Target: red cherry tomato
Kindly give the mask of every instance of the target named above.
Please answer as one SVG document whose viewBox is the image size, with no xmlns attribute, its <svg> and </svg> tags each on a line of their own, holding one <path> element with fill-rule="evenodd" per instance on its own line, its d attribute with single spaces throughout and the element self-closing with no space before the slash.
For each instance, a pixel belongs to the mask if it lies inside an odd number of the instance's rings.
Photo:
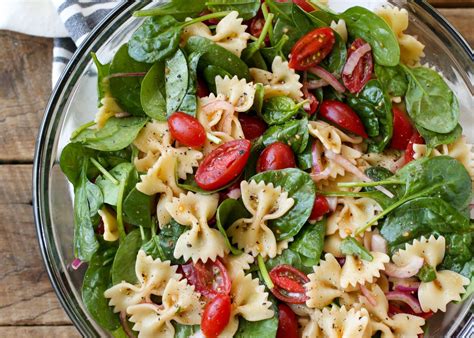
<svg viewBox="0 0 474 338">
<path fill-rule="evenodd" d="M 283 264 L 275 267 L 271 270 L 269 274 L 274 286 L 271 291 L 275 297 L 284 302 L 298 304 L 304 303 L 307 299 L 304 284 L 309 283 L 309 278 L 304 273 L 293 267 L 287 264 Z"/>
<path fill-rule="evenodd" d="M 246 139 L 251 140 L 255 139 L 259 137 L 266 131 L 267 127 L 266 123 L 264 121 L 257 117 L 245 114 L 240 114 L 238 118 L 242 128 L 244 135 Z"/>
<path fill-rule="evenodd" d="M 307 12 L 311 12 L 315 10 L 315 8 L 308 3 L 307 0 L 276 0 L 276 2 L 284 3 L 291 2 L 295 3 L 297 5 Z"/>
<path fill-rule="evenodd" d="M 414 158 L 414 152 L 415 154 L 413 147 L 414 144 L 423 144 L 425 143 L 423 138 L 422 137 L 418 132 L 414 132 L 414 133 L 410 139 L 406 148 L 405 155 L 405 164 L 411 162 Z"/>
<path fill-rule="evenodd" d="M 228 323 L 230 319 L 231 311 L 231 298 L 227 295 L 218 295 L 208 302 L 204 309 L 201 321 L 201 327 L 202 331 L 206 338 L 213 338 L 218 337 L 220 333 L 224 330 Z"/>
<path fill-rule="evenodd" d="M 250 33 L 251 35 L 258 38 L 260 35 L 263 29 L 265 22 L 263 15 L 259 15 L 260 13 L 258 15 L 253 18 L 250 22 L 250 27 L 249 25 Z"/>
<path fill-rule="evenodd" d="M 405 113 L 399 109 L 395 107 L 392 108 L 393 116 L 393 134 L 390 146 L 391 148 L 399 150 L 403 150 L 407 148 L 408 143 L 414 132 L 414 130 L 409 119 Z"/>
<path fill-rule="evenodd" d="M 373 60 L 372 53 L 368 52 L 361 58 L 350 75 L 342 75 L 343 82 L 346 88 L 352 93 L 356 93 L 360 91 L 370 79 L 373 72 Z M 348 50 L 348 57 L 358 48 L 366 43 L 363 39 L 357 38 L 351 45 Z"/>
<path fill-rule="evenodd" d="M 182 144 L 186 146 L 193 147 L 197 147 L 201 146 L 205 143 L 206 139 L 206 133 L 204 128 L 196 118 L 185 113 L 181 112 L 175 112 L 169 117 L 168 122 L 168 126 L 170 130 L 171 135 L 178 141 Z"/>
<path fill-rule="evenodd" d="M 272 170 L 276 170 L 288 168 L 292 168 L 296 167 L 295 158 L 292 149 L 287 144 L 280 142 L 275 142 L 264 149 L 257 161 L 257 172 L 260 172 Z"/>
<path fill-rule="evenodd" d="M 231 282 L 227 271 L 223 263 L 218 258 L 215 261 L 209 260 L 204 264 L 200 260 L 195 263 L 189 263 L 181 266 L 183 273 L 189 284 L 194 285 L 196 290 L 202 294 L 206 298 L 211 299 L 217 295 L 228 295 L 231 287 Z"/>
<path fill-rule="evenodd" d="M 318 28 L 308 33 L 298 40 L 292 48 L 289 63 L 289 67 L 298 70 L 305 70 L 320 63 L 332 50 L 335 42 L 335 36 L 333 30 L 328 27 L 321 27 L 323 28 Z"/>
<path fill-rule="evenodd" d="M 281 303 L 278 305 L 279 311 L 279 318 L 278 327 L 277 331 L 276 338 L 298 338 L 298 323 L 297 318 L 295 314 L 288 305 Z"/>
<path fill-rule="evenodd" d="M 327 199 L 322 195 L 317 195 L 315 199 L 312 211 L 309 219 L 312 220 L 316 220 L 318 219 L 330 211 L 329 205 Z"/>
<path fill-rule="evenodd" d="M 198 168 L 195 177 L 196 182 L 201 189 L 208 190 L 214 190 L 222 187 L 229 183 L 239 176 L 246 164 L 250 154 L 251 144 L 250 140 L 233 140 L 219 146 L 206 156 Z"/>
<path fill-rule="evenodd" d="M 210 93 L 205 82 L 200 78 L 198 78 L 197 81 L 197 96 L 201 98 L 204 97 L 208 96 Z"/>
<path fill-rule="evenodd" d="M 364 125 L 358 115 L 347 105 L 341 102 L 333 100 L 327 100 L 322 103 L 320 107 L 319 116 L 333 123 L 342 128 L 357 135 L 367 138 L 368 136 L 365 131 Z"/>
</svg>

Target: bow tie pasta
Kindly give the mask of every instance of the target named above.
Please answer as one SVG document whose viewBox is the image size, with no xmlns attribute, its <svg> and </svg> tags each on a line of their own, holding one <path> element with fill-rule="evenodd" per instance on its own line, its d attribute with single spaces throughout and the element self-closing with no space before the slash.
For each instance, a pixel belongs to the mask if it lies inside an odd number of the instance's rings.
<svg viewBox="0 0 474 338">
<path fill-rule="evenodd" d="M 337 128 L 323 121 L 310 121 L 308 125 L 308 130 L 311 135 L 316 138 L 320 140 L 325 149 L 331 150 L 335 153 L 340 154 L 342 149 L 342 144 L 343 142 L 355 144 L 358 144 L 362 142 L 362 137 L 359 136 L 351 137 Z"/>
<path fill-rule="evenodd" d="M 235 111 L 240 112 L 245 112 L 249 110 L 252 106 L 254 102 L 256 87 L 253 83 L 249 83 L 244 79 L 239 80 L 236 75 L 230 79 L 227 75 L 223 78 L 217 75 L 215 79 L 216 87 L 216 92 L 218 96 L 221 95 L 225 98 L 225 100 L 231 104 L 235 107 Z"/>
</svg>

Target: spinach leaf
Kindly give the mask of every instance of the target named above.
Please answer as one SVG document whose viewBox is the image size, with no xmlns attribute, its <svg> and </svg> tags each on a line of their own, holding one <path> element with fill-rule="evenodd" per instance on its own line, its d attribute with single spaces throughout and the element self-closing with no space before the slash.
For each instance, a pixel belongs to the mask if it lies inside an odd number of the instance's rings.
<svg viewBox="0 0 474 338">
<path fill-rule="evenodd" d="M 91 207 L 89 204 L 88 184 L 91 184 L 87 178 L 87 172 L 89 161 L 84 161 L 81 170 L 78 182 L 74 190 L 74 252 L 76 257 L 83 261 L 90 261 L 95 252 L 99 249 L 99 244 L 95 234 L 93 223 L 91 217 Z"/>
<path fill-rule="evenodd" d="M 451 132 L 444 134 L 433 132 L 421 127 L 422 126 L 416 126 L 418 131 L 424 139 L 428 149 L 433 149 L 438 146 L 444 144 L 450 144 L 457 140 L 461 136 L 462 132 L 462 128 L 460 124 L 458 124 Z"/>
<path fill-rule="evenodd" d="M 150 69 L 144 78 L 141 84 L 140 97 L 140 101 L 145 114 L 154 119 L 161 121 L 166 121 L 166 105 L 164 79 L 165 71 L 164 62 L 156 62 Z"/>
<path fill-rule="evenodd" d="M 383 167 L 379 166 L 373 166 L 375 167 L 370 167 L 365 170 L 365 174 L 373 181 L 383 181 L 389 179 L 393 175 L 391 171 Z M 387 185 L 384 187 L 393 193 L 395 197 L 399 196 L 403 194 L 403 192 L 399 185 Z M 362 191 L 373 192 L 378 191 L 375 187 L 365 187 Z"/>
<path fill-rule="evenodd" d="M 172 57 L 166 60 L 165 66 L 166 72 L 165 78 L 167 115 L 168 117 L 172 114 L 177 111 L 183 101 L 185 95 L 188 87 L 188 82 L 189 72 L 186 58 L 183 52 L 179 48 Z"/>
<path fill-rule="evenodd" d="M 420 279 L 420 281 L 427 283 L 432 281 L 436 279 L 436 269 L 431 266 L 427 264 L 424 264 L 417 274 L 416 276 Z"/>
<path fill-rule="evenodd" d="M 296 155 L 298 167 L 299 168 L 303 170 L 307 170 L 311 168 L 312 168 L 313 155 L 312 154 L 312 142 L 311 138 L 310 138 L 305 149 L 300 153 Z"/>
<path fill-rule="evenodd" d="M 78 142 L 89 148 L 95 149 L 101 151 L 116 151 L 124 149 L 131 144 L 148 120 L 146 117 L 135 117 L 117 118 L 113 117 L 108 120 L 102 129 L 85 129 L 73 138 L 72 137 L 71 142 Z"/>
<path fill-rule="evenodd" d="M 225 70 L 217 66 L 211 65 L 207 65 L 203 70 L 203 76 L 210 91 L 214 93 L 216 93 L 216 89 L 215 80 L 216 76 L 219 76 L 223 78 L 226 76 L 230 77 L 228 78 L 232 78 L 231 74 Z"/>
<path fill-rule="evenodd" d="M 139 62 L 131 58 L 128 53 L 128 44 L 123 44 L 116 53 L 110 65 L 109 84 L 111 94 L 118 103 L 120 107 L 128 113 L 137 116 L 142 116 L 144 113 L 141 105 L 140 96 L 141 84 L 144 74 L 150 69 L 151 65 Z"/>
<path fill-rule="evenodd" d="M 310 16 L 311 15 L 326 24 L 326 26 L 330 26 L 331 22 L 333 21 L 337 22 L 340 18 L 340 16 L 328 10 L 326 10 L 327 7 L 323 5 L 319 4 L 321 5 L 316 6 L 320 9 L 310 12 Z M 311 2 L 314 6 L 315 2 L 316 1 L 312 0 Z M 326 8 L 322 8 L 323 6 L 326 7 Z"/>
<path fill-rule="evenodd" d="M 407 90 L 408 86 L 408 80 L 405 73 L 404 69 L 399 65 L 393 66 L 394 67 L 386 66 L 382 66 L 378 64 L 375 64 L 375 73 L 377 78 L 381 83 L 388 95 L 392 97 L 400 97 L 404 96 Z"/>
<path fill-rule="evenodd" d="M 174 338 L 187 338 L 193 336 L 193 334 L 199 331 L 200 329 L 200 325 L 188 325 L 180 324 L 176 322 L 173 321 L 172 323 L 175 329 L 175 331 Z"/>
<path fill-rule="evenodd" d="M 278 310 L 277 303 L 272 297 L 268 297 L 272 302 L 272 308 L 274 311 L 274 316 L 268 319 L 263 320 L 259 321 L 248 321 L 242 317 L 239 318 L 239 326 L 237 331 L 234 336 L 234 338 L 275 338 L 278 328 Z"/>
<path fill-rule="evenodd" d="M 326 221 L 322 220 L 314 224 L 307 223 L 296 237 L 294 241 L 290 244 L 289 249 L 299 254 L 303 265 L 310 268 L 319 263 L 320 257 L 322 253 L 324 245 L 324 241 L 326 229 Z"/>
<path fill-rule="evenodd" d="M 176 243 L 178 239 L 185 231 L 189 230 L 189 227 L 184 226 L 180 224 L 173 220 L 167 225 L 162 228 L 159 234 L 159 240 L 160 246 L 165 256 L 165 260 L 170 260 L 172 264 L 185 264 L 183 258 L 177 259 L 174 256 L 174 251 Z"/>
<path fill-rule="evenodd" d="M 265 262 L 265 266 L 266 266 L 268 271 L 272 270 L 275 267 L 279 265 L 286 264 L 290 265 L 304 272 L 308 272 L 307 267 L 303 265 L 300 254 L 297 253 L 291 249 L 284 249 L 281 255 L 277 255 L 276 257 L 269 259 Z"/>
<path fill-rule="evenodd" d="M 340 75 L 346 62 L 347 58 L 347 50 L 345 42 L 339 34 L 333 30 L 335 37 L 335 43 L 333 48 L 330 54 L 325 58 L 321 64 L 322 67 L 326 69 L 333 74 Z"/>
<path fill-rule="evenodd" d="M 297 155 L 305 150 L 308 143 L 309 138 L 308 127 L 307 129 L 308 122 L 306 118 L 299 120 L 292 120 L 282 124 L 271 126 L 262 136 L 261 142 L 266 146 L 278 141 L 283 142 L 289 145 Z"/>
<path fill-rule="evenodd" d="M 86 184 L 87 196 L 89 207 L 91 220 L 93 224 L 97 224 L 99 220 L 98 210 L 103 206 L 104 200 L 103 194 L 98 186 L 88 181 Z"/>
<path fill-rule="evenodd" d="M 283 54 L 283 49 L 286 44 L 289 40 L 289 39 L 288 35 L 284 34 L 283 34 L 277 42 L 271 47 L 262 48 L 260 51 L 263 58 L 268 66 L 272 65 L 274 59 L 278 56 L 279 56 L 283 59 L 281 60 L 286 60 L 288 54 Z"/>
<path fill-rule="evenodd" d="M 216 213 L 216 223 L 217 227 L 221 233 L 224 237 L 227 245 L 233 255 L 237 255 L 242 252 L 232 246 L 228 237 L 226 233 L 226 229 L 230 226 L 237 220 L 242 218 L 246 218 L 250 217 L 250 214 L 240 200 L 235 200 L 230 198 L 223 201 L 219 206 Z"/>
<path fill-rule="evenodd" d="M 114 259 L 111 272 L 112 280 L 114 285 L 123 281 L 126 281 L 133 284 L 137 282 L 137 279 L 135 271 L 135 264 L 137 255 L 141 247 L 147 240 L 148 238 L 142 239 L 140 229 L 135 229 L 126 236 L 124 241 L 120 245 Z"/>
<path fill-rule="evenodd" d="M 90 158 L 95 156 L 95 151 L 91 149 L 86 148 L 82 145 L 78 143 L 70 143 L 62 150 L 60 158 L 60 167 L 62 171 L 66 176 L 71 183 L 75 186 L 79 184 L 80 182 L 81 173 L 84 163 L 89 161 L 89 157 Z"/>
<path fill-rule="evenodd" d="M 346 237 L 342 242 L 340 246 L 340 248 L 341 252 L 345 255 L 353 255 L 357 256 L 361 259 L 368 261 L 372 261 L 373 257 L 370 252 L 353 237 Z"/>
<path fill-rule="evenodd" d="M 349 98 L 348 103 L 360 116 L 369 136 L 371 136 L 369 147 L 369 152 L 382 152 L 391 140 L 393 132 L 393 118 L 391 102 L 389 97 L 385 94 L 381 83 L 377 80 L 370 80 L 365 86 L 361 92 L 356 96 Z"/>
<path fill-rule="evenodd" d="M 126 222 L 138 226 L 151 227 L 152 223 L 151 215 L 153 211 L 153 205 L 154 197 L 144 194 L 138 190 L 134 187 L 128 194 L 124 200 L 123 204 L 123 208 L 124 218 Z"/>
<path fill-rule="evenodd" d="M 188 174 L 185 180 L 183 181 L 179 179 L 178 175 L 176 175 L 176 182 L 177 186 L 184 190 L 190 191 L 206 195 L 214 194 L 215 193 L 223 190 L 231 186 L 236 183 L 239 179 L 239 177 L 224 186 L 214 190 L 205 190 L 199 187 L 196 182 L 195 177 L 196 176 L 192 174 Z"/>
<path fill-rule="evenodd" d="M 259 83 L 256 83 L 255 86 L 256 89 L 255 94 L 253 105 L 253 111 L 254 109 L 257 113 L 257 115 L 261 116 L 262 111 L 263 107 L 264 97 L 264 88 L 263 84 Z"/>
<path fill-rule="evenodd" d="M 362 38 L 371 45 L 376 63 L 386 66 L 395 66 L 399 64 L 400 58 L 400 50 L 397 38 L 394 33 L 385 21 L 380 17 L 371 11 L 365 8 L 359 6 L 355 6 L 348 9 L 340 15 L 345 20 L 349 34 L 352 36 Z"/>
<path fill-rule="evenodd" d="M 248 66 L 237 56 L 208 39 L 197 36 L 189 38 L 185 47 L 185 51 L 189 54 L 196 52 L 203 52 L 199 64 L 200 69 L 203 69 L 208 66 L 213 65 L 222 69 L 232 76 L 236 75 L 240 79 L 245 79 L 250 81 L 250 76 Z"/>
<path fill-rule="evenodd" d="M 280 124 L 285 122 L 289 120 L 298 113 L 300 109 L 304 103 L 296 104 L 291 98 L 284 96 L 276 96 L 270 98 L 264 102 L 262 115 L 265 122 L 269 125 Z"/>
<path fill-rule="evenodd" d="M 459 105 L 456 97 L 444 80 L 436 71 L 425 67 L 408 68 L 404 67 L 409 79 L 409 83 L 405 98 L 406 107 L 410 117 L 412 118 L 416 125 L 436 133 L 448 133 L 454 130 L 458 124 L 459 113 Z"/>
<path fill-rule="evenodd" d="M 135 185 L 138 179 L 135 170 L 133 163 L 126 162 L 118 165 L 109 171 L 110 174 L 119 181 L 125 180 L 126 182 L 125 193 L 128 193 Z M 115 207 L 117 204 L 120 187 L 118 184 L 114 184 L 108 179 L 100 175 L 96 180 L 96 184 L 101 190 L 104 196 L 104 202 Z"/>
<path fill-rule="evenodd" d="M 182 24 L 170 15 L 166 15 L 162 16 L 154 16 L 147 18 L 141 26 L 134 32 L 129 41 L 128 50 L 129 55 L 135 60 L 141 62 L 154 63 L 154 62 L 163 60 L 172 55 L 178 48 L 182 28 Z"/>
<path fill-rule="evenodd" d="M 159 16 L 170 15 L 177 20 L 184 20 L 189 17 L 195 17 L 201 13 L 205 9 L 206 5 L 205 4 L 206 0 L 195 0 L 191 1 L 187 0 L 172 0 L 166 3 L 162 4 L 157 7 L 145 10 L 142 10 L 134 12 L 133 15 L 137 17 L 150 16 Z"/>
<path fill-rule="evenodd" d="M 248 20 L 256 16 L 261 4 L 261 0 L 212 0 L 206 1 L 206 5 L 212 12 L 229 11 L 236 11 L 239 13 L 239 17 L 243 18 L 244 20 Z"/>
<path fill-rule="evenodd" d="M 97 78 L 98 100 L 98 104 L 99 108 L 102 104 L 101 101 L 104 97 L 106 92 L 109 91 L 109 83 L 107 77 L 109 76 L 110 70 L 110 63 L 104 64 L 101 63 L 94 52 L 91 52 L 91 56 L 94 63 L 97 69 L 97 74 L 98 80 Z"/>
<path fill-rule="evenodd" d="M 82 297 L 84 304 L 92 318 L 102 327 L 107 330 L 112 331 L 118 328 L 120 325 L 118 314 L 113 312 L 113 308 L 108 305 L 109 300 L 104 297 L 104 293 L 111 285 L 111 260 L 115 254 L 116 248 L 112 247 L 111 248 L 99 250 L 92 257 L 90 261 L 86 272 L 84 276 L 82 287 Z"/>
<path fill-rule="evenodd" d="M 199 52 L 195 52 L 188 56 L 188 84 L 187 88 L 186 93 L 179 107 L 179 111 L 184 112 L 192 116 L 196 116 L 197 112 L 197 98 L 196 94 L 197 88 L 197 69 L 199 60 L 202 54 Z"/>
<path fill-rule="evenodd" d="M 299 169 L 293 168 L 287 168 L 287 169 L 263 172 L 252 177 L 251 179 L 257 182 L 263 181 L 266 183 L 272 183 L 275 187 L 280 186 L 283 191 L 287 192 L 289 197 L 294 199 L 294 205 L 286 214 L 279 218 L 269 222 L 270 227 L 276 235 L 278 240 L 282 240 L 287 239 L 297 234 L 304 225 L 310 216 L 316 193 L 316 189 L 310 175 Z"/>
<path fill-rule="evenodd" d="M 473 246 L 474 242 L 473 224 L 471 222 L 470 227 L 470 231 L 462 234 L 455 233 L 445 236 L 446 240 L 446 253 L 442 264 L 439 269 L 446 269 L 457 272 L 472 280 L 474 273 L 474 250 Z"/>
</svg>

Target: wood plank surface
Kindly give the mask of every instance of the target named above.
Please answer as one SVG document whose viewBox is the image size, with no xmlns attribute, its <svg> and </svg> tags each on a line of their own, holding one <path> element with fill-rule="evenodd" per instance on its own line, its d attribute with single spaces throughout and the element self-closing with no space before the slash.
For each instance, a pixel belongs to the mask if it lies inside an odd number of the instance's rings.
<svg viewBox="0 0 474 338">
<path fill-rule="evenodd" d="M 0 337 L 77 337 L 78 333 L 61 307 L 51 287 L 40 256 L 33 221 L 31 199 L 31 176 L 34 145 L 38 127 L 51 90 L 51 74 L 52 40 L 4 31 L 0 31 L 0 234 L 0 321 Z M 440 11 L 465 37 L 472 47 L 474 44 L 474 31 L 471 26 L 474 15 L 474 0 L 466 1 L 432 0 L 431 3 L 440 7 Z"/>
</svg>

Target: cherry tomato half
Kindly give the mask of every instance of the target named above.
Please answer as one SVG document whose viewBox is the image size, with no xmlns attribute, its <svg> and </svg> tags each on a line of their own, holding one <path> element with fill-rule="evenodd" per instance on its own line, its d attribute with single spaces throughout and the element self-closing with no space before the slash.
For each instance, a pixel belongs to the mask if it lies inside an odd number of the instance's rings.
<svg viewBox="0 0 474 338">
<path fill-rule="evenodd" d="M 249 140 L 252 140 L 260 136 L 266 131 L 267 127 L 266 123 L 258 117 L 245 114 L 240 114 L 238 118 L 242 128 L 245 138 Z"/>
<path fill-rule="evenodd" d="M 373 72 L 373 58 L 371 52 L 367 52 L 359 61 L 350 75 L 342 75 L 342 79 L 345 86 L 351 93 L 357 93 L 362 90 L 365 85 L 370 79 Z M 366 43 L 363 39 L 357 38 L 351 45 L 348 50 L 348 57 L 356 50 L 360 47 Z"/>
<path fill-rule="evenodd" d="M 225 143 L 219 146 L 206 156 L 198 168 L 195 177 L 196 182 L 201 189 L 208 190 L 214 190 L 222 187 L 229 183 L 239 176 L 246 164 L 250 154 L 251 144 L 250 140 L 234 140 Z"/>
<path fill-rule="evenodd" d="M 328 27 L 321 27 L 323 28 L 318 28 L 308 33 L 298 40 L 292 48 L 289 63 L 289 67 L 298 70 L 305 70 L 320 63 L 332 50 L 335 42 L 335 36 L 333 30 Z"/>
<path fill-rule="evenodd" d="M 390 146 L 391 148 L 399 150 L 403 150 L 407 148 L 408 143 L 414 132 L 414 130 L 408 117 L 404 112 L 394 106 L 392 109 L 393 115 L 393 134 Z"/>
<path fill-rule="evenodd" d="M 284 3 L 291 2 L 295 3 L 297 5 L 307 12 L 311 12 L 315 10 L 315 8 L 308 3 L 307 0 L 276 0 L 276 2 Z"/>
<path fill-rule="evenodd" d="M 230 319 L 231 311 L 231 298 L 227 295 L 217 295 L 211 300 L 207 304 L 204 309 L 201 321 L 201 327 L 202 331 L 206 338 L 213 338 L 217 337 L 223 331 L 227 325 Z"/>
<path fill-rule="evenodd" d="M 257 172 L 262 172 L 272 170 L 276 170 L 288 168 L 292 168 L 296 167 L 295 158 L 291 147 L 284 143 L 280 142 L 275 142 L 266 147 L 261 154 L 257 161 L 257 166 L 256 168 Z"/>
<path fill-rule="evenodd" d="M 311 220 L 317 220 L 324 215 L 330 211 L 329 205 L 327 199 L 322 195 L 317 195 L 314 202 L 313 208 L 311 214 L 309 218 Z"/>
<path fill-rule="evenodd" d="M 295 314 L 288 305 L 281 303 L 278 306 L 279 312 L 278 316 L 279 318 L 278 327 L 277 331 L 276 338 L 298 338 L 298 323 L 297 318 Z"/>
<path fill-rule="evenodd" d="M 405 164 L 410 162 L 414 159 L 414 155 L 415 153 L 413 147 L 414 144 L 423 144 L 425 143 L 423 138 L 422 137 L 416 130 L 410 139 L 406 148 L 405 155 Z"/>
<path fill-rule="evenodd" d="M 181 112 L 175 112 L 169 117 L 168 121 L 168 125 L 171 135 L 178 141 L 182 144 L 186 146 L 193 147 L 197 147 L 201 146 L 205 143 L 206 139 L 206 133 L 204 128 L 196 118 L 185 113 Z"/>
<path fill-rule="evenodd" d="M 274 286 L 271 291 L 275 297 L 284 302 L 298 304 L 304 303 L 307 299 L 304 284 L 309 283 L 309 278 L 304 273 L 293 267 L 287 264 L 283 264 L 275 267 L 271 270 L 269 274 Z"/>
<path fill-rule="evenodd" d="M 346 130 L 367 139 L 368 136 L 365 131 L 364 125 L 358 115 L 353 111 L 351 107 L 341 102 L 333 100 L 327 100 L 323 101 L 320 107 L 319 116 L 329 121 Z"/>
<path fill-rule="evenodd" d="M 181 266 L 183 273 L 189 284 L 194 285 L 196 290 L 202 294 L 206 298 L 211 299 L 217 295 L 228 295 L 231 287 L 231 282 L 227 271 L 223 263 L 218 258 L 215 261 L 209 260 L 205 263 L 199 260 L 195 263 L 189 263 Z"/>
</svg>

